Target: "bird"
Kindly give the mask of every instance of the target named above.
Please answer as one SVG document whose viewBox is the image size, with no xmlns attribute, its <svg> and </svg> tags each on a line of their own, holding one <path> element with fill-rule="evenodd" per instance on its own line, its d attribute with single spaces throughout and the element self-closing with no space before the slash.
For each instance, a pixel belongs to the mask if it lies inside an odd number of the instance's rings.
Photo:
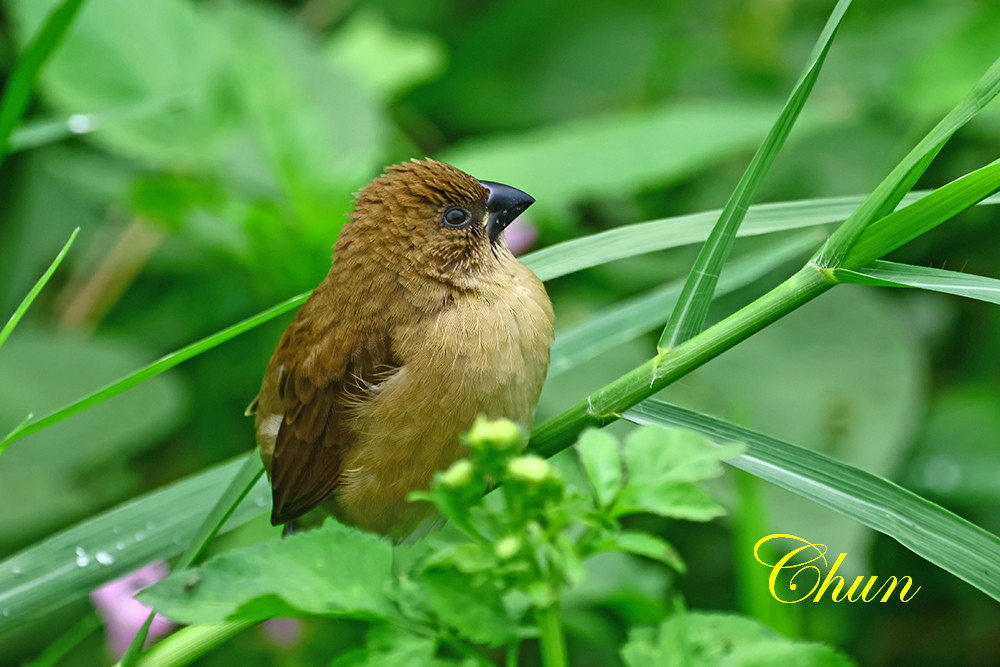
<svg viewBox="0 0 1000 667">
<path fill-rule="evenodd" d="M 553 308 L 542 282 L 507 249 L 503 230 L 536 200 L 523 191 L 501 183 L 479 180 L 446 163 L 426 158 L 393 165 L 355 194 L 353 209 L 336 242 L 330 270 L 283 333 L 266 368 L 259 393 L 246 412 L 255 416 L 256 438 L 272 489 L 271 524 L 290 526 L 317 507 L 344 523 L 401 541 L 434 512 L 428 502 L 408 502 L 410 492 L 428 488 L 435 474 L 466 454 L 460 438 L 479 416 L 509 419 L 529 430 L 548 367 L 553 334 Z"/>
</svg>

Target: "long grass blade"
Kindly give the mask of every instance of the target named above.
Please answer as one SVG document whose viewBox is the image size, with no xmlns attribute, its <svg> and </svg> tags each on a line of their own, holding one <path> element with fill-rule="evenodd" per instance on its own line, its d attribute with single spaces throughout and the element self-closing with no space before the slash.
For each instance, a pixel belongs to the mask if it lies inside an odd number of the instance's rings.
<svg viewBox="0 0 1000 667">
<path fill-rule="evenodd" d="M 174 572 L 189 568 L 221 529 L 263 474 L 262 461 L 255 450 L 249 454 L 245 461 L 204 519 L 183 553 L 173 567 Z M 131 642 L 120 663 L 124 667 L 132 667 L 141 654 L 147 638 L 149 629 L 155 616 L 155 612 L 150 612 L 145 622 Z"/>
<path fill-rule="evenodd" d="M 701 248 L 657 345 L 660 354 L 702 331 L 721 270 L 728 257 L 743 219 L 766 174 L 787 138 L 814 86 L 841 22 L 852 0 L 840 0 L 833 10 L 818 40 L 808 63 L 775 122 L 742 176 L 705 244 Z"/>
<path fill-rule="evenodd" d="M 968 174 L 937 189 L 927 196 L 882 218 L 865 229 L 843 259 L 840 268 L 855 269 L 866 265 L 959 214 L 1000 189 L 1000 160 Z"/>
<path fill-rule="evenodd" d="M 1000 305 L 1000 280 L 966 273 L 883 261 L 878 261 L 856 270 L 836 269 L 832 273 L 839 282 L 846 283 L 879 286 L 915 288 L 944 293 L 982 301 Z"/>
<path fill-rule="evenodd" d="M 206 508 L 219 500 L 219 490 L 229 484 L 246 460 L 240 458 L 198 473 L 194 476 L 129 501 L 56 534 L 0 562 L 0 611 L 0 634 L 24 623 L 38 619 L 66 604 L 84 597 L 94 588 L 158 559 L 168 558 L 180 553 L 192 540 L 204 522 Z M 228 531 L 266 512 L 270 502 L 270 487 L 263 479 L 258 481 L 223 526 L 223 531 Z"/>
<path fill-rule="evenodd" d="M 17 429 L 0 442 L 0 453 L 13 441 L 44 429 L 127 390 L 187 360 L 219 345 L 276 317 L 302 304 L 308 297 L 309 293 L 304 293 L 287 300 L 240 322 L 167 355 L 148 365 L 106 386 L 83 398 L 48 415 Z"/>
<path fill-rule="evenodd" d="M 80 230 L 79 226 L 71 234 L 69 238 L 48 268 L 35 284 L 16 309 L 0 332 L 0 348 L 5 342 L 33 302 L 55 272 L 67 254 L 74 242 Z"/>
<path fill-rule="evenodd" d="M 747 444 L 746 452 L 725 462 L 844 515 L 893 538 L 920 556 L 969 583 L 996 600 L 1000 600 L 1000 538 L 933 503 L 885 479 L 819 454 L 721 420 L 654 400 L 647 400 L 625 412 L 626 419 L 638 423 L 693 429 L 704 434 L 713 442 L 721 444 L 737 441 Z"/>
<path fill-rule="evenodd" d="M 705 241 L 721 213 L 720 209 L 627 225 L 581 238 L 569 240 L 524 256 L 521 260 L 545 281 L 610 262 L 670 248 L 680 247 Z M 842 222 L 866 199 L 863 195 L 765 204 L 752 206 L 737 233 L 738 238 Z M 928 191 L 912 192 L 903 198 L 901 204 L 908 205 L 927 195 Z M 992 197 L 980 203 L 987 204 L 1000 204 L 1000 197 Z"/>
<path fill-rule="evenodd" d="M 0 101 L 0 164 L 6 155 L 9 139 L 14 128 L 18 125 L 29 100 L 40 70 L 58 46 L 83 3 L 83 0 L 63 0 L 63 2 L 50 13 L 42 27 L 22 52 L 15 63 Z"/>
<path fill-rule="evenodd" d="M 814 263 L 823 268 L 835 268 L 845 264 L 847 256 L 868 226 L 885 217 L 895 208 L 954 133 L 974 117 L 1000 93 L 1000 59 L 997 59 L 968 96 L 938 123 L 874 190 L 865 201 L 834 233 L 814 259 Z"/>
</svg>

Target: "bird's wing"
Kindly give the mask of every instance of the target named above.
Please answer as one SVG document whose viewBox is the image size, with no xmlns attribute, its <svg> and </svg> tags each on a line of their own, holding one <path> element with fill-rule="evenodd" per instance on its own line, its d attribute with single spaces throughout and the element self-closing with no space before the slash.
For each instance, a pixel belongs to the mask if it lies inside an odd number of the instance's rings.
<svg viewBox="0 0 1000 667">
<path fill-rule="evenodd" d="M 303 328 L 308 329 L 308 322 L 304 322 L 305 327 L 290 327 L 278 348 L 269 368 L 270 382 L 266 380 L 258 410 L 258 424 L 280 417 L 269 467 L 273 500 L 271 521 L 273 525 L 289 522 L 316 507 L 332 494 L 339 482 L 345 455 L 356 439 L 350 426 L 353 411 L 374 395 L 379 384 L 398 369 L 399 365 L 392 353 L 391 339 L 388 334 L 366 335 L 347 325 L 324 331 L 320 336 L 303 336 Z M 304 339 L 318 342 L 305 348 L 299 343 Z M 258 426 L 258 439 L 265 437 Z"/>
</svg>

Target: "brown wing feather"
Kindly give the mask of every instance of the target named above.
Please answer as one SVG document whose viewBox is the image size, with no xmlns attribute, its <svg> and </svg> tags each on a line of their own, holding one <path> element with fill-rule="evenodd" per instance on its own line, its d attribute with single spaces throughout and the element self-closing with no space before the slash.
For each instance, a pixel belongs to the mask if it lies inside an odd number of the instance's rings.
<svg viewBox="0 0 1000 667">
<path fill-rule="evenodd" d="M 283 414 L 269 467 L 273 501 L 271 521 L 273 525 L 289 522 L 313 509 L 333 494 L 340 480 L 345 452 L 353 445 L 355 438 L 351 425 L 353 411 L 372 396 L 379 384 L 398 369 L 399 364 L 393 356 L 390 337 L 386 334 L 366 335 L 350 329 L 350 325 L 325 327 L 321 336 L 313 336 L 309 320 L 305 318 L 290 327 L 274 354 L 262 394 L 258 419 L 266 419 L 268 414 Z M 302 340 L 319 341 L 306 349 L 295 343 Z"/>
</svg>

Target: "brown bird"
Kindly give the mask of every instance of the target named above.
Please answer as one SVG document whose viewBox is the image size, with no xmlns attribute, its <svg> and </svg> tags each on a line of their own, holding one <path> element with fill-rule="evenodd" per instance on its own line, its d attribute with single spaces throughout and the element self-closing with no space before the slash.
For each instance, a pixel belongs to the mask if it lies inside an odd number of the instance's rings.
<svg viewBox="0 0 1000 667">
<path fill-rule="evenodd" d="M 290 522 L 320 505 L 343 522 L 399 539 L 410 533 L 429 512 L 428 504 L 407 502 L 410 491 L 428 488 L 433 474 L 464 455 L 459 439 L 480 413 L 491 418 L 507 417 L 529 429 L 549 361 L 553 316 L 550 302 L 541 281 L 509 252 L 502 231 L 535 200 L 530 195 L 506 185 L 478 180 L 447 164 L 425 158 L 393 166 L 356 194 L 355 207 L 335 244 L 333 266 L 284 333 L 268 365 L 259 395 L 247 411 L 256 414 L 257 439 L 272 486 L 274 525 Z"/>
</svg>

